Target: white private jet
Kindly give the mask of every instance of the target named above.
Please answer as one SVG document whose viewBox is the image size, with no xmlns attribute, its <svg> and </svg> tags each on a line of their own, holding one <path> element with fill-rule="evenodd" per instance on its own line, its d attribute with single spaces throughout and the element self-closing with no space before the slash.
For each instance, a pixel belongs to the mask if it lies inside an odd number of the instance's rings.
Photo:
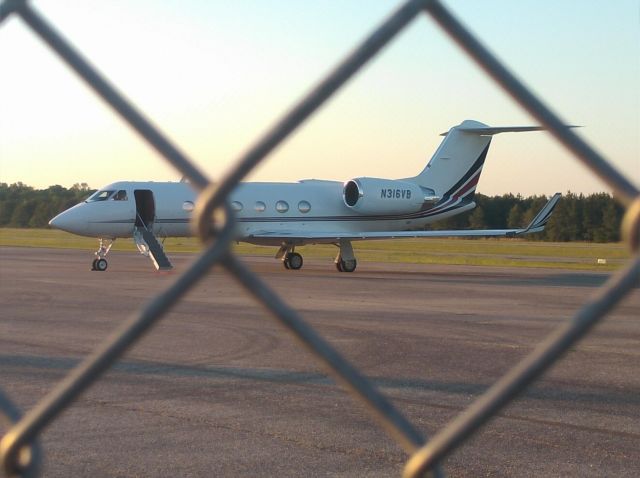
<svg viewBox="0 0 640 478">
<path fill-rule="evenodd" d="M 334 263 L 340 272 L 353 272 L 357 267 L 351 242 L 358 240 L 433 237 L 514 237 L 522 234 L 542 231 L 560 197 L 559 193 L 555 194 L 527 227 L 519 229 L 481 230 L 421 230 L 429 223 L 471 210 L 475 207 L 473 197 L 493 134 L 505 132 L 537 131 L 542 127 L 490 127 L 477 121 L 467 120 L 443 134 L 445 138 L 423 171 L 414 177 L 397 180 L 361 177 L 342 182 L 310 179 L 292 183 L 240 183 L 228 199 L 237 216 L 236 240 L 253 244 L 280 246 L 275 258 L 282 259 L 285 268 L 296 270 L 303 266 L 303 258 L 294 248 L 306 244 L 333 244 L 340 248 Z M 185 182 L 124 182 L 111 184 L 99 190 L 83 202 L 59 214 L 49 222 L 50 226 L 79 235 L 99 238 L 99 245 L 91 270 L 105 271 L 107 267 L 106 257 L 115 239 L 132 237 L 141 253 L 150 257 L 158 270 L 173 268 L 156 237 L 183 237 L 192 235 L 190 219 L 197 193 Z"/>
</svg>

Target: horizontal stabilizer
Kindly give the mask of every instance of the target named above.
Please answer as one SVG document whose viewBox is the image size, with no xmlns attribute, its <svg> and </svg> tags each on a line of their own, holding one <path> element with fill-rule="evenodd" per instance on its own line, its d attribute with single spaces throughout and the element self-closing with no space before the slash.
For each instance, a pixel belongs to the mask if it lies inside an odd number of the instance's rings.
<svg viewBox="0 0 640 478">
<path fill-rule="evenodd" d="M 547 130 L 547 128 L 540 126 L 512 126 L 500 127 L 478 126 L 457 126 L 455 130 L 462 132 L 479 135 L 493 135 L 506 132 L 522 132 Z M 567 128 L 575 128 L 580 126 L 568 125 Z M 441 133 L 441 136 L 446 136 L 449 132 Z"/>
</svg>

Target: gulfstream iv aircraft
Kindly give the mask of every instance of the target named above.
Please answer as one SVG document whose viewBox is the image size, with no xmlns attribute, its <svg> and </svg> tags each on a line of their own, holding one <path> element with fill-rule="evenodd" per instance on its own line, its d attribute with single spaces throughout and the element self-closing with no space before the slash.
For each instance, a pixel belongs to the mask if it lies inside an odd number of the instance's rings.
<svg viewBox="0 0 640 478">
<path fill-rule="evenodd" d="M 236 239 L 243 242 L 280 247 L 275 255 L 287 269 L 301 269 L 303 257 L 294 248 L 306 244 L 333 244 L 340 248 L 334 263 L 340 272 L 353 272 L 357 267 L 351 241 L 394 238 L 513 236 L 542 231 L 561 195 L 555 194 L 527 227 L 521 229 L 424 231 L 424 226 L 435 221 L 468 211 L 475 207 L 474 194 L 493 134 L 505 132 L 536 131 L 542 127 L 490 127 L 477 121 L 467 120 L 443 134 L 444 139 L 427 165 L 417 176 L 398 180 L 361 177 L 342 182 L 310 179 L 292 183 L 242 183 L 234 190 L 229 199 L 237 217 Z M 80 235 L 99 238 L 99 248 L 95 255 L 92 270 L 103 271 L 107 269 L 106 257 L 115 239 L 132 237 L 140 251 L 152 259 L 157 269 L 168 269 L 172 267 L 157 238 L 191 236 L 190 219 L 196 197 L 195 191 L 185 182 L 126 182 L 113 183 L 99 190 L 83 202 L 54 217 L 49 223 L 53 227 Z"/>
</svg>

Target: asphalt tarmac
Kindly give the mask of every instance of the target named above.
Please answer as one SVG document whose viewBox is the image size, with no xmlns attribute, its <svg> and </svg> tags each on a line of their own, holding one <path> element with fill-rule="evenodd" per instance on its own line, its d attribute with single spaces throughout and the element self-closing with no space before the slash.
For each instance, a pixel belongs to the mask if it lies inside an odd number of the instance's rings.
<svg viewBox="0 0 640 478">
<path fill-rule="evenodd" d="M 277 324 L 230 276 L 217 268 L 79 399 L 43 432 L 44 477 L 214 476 L 400 476 L 408 455 L 384 432 L 359 402 L 328 378 L 318 361 Z M 331 260 L 307 260 L 302 271 L 287 271 L 276 260 L 245 256 L 243 260 L 363 373 L 428 437 L 445 426 L 553 330 L 572 316 L 607 278 L 606 274 L 560 270 L 361 263 L 354 274 L 337 273 Z M 636 289 L 611 315 L 522 396 L 447 459 L 443 466 L 448 476 L 640 476 L 640 290 Z M 30 409 L 122 322 L 175 280 L 193 259 L 193 255 L 173 255 L 175 273 L 155 273 L 149 260 L 135 253 L 111 252 L 108 272 L 90 272 L 90 251 L 0 247 L 0 388 L 23 410 Z M 0 419 L 0 435 L 7 430 Z"/>
</svg>

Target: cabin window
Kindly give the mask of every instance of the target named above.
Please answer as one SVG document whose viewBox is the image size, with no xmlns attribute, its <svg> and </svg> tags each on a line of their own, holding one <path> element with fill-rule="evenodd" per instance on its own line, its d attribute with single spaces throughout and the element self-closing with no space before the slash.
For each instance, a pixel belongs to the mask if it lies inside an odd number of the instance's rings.
<svg viewBox="0 0 640 478">
<path fill-rule="evenodd" d="M 193 202 L 191 201 L 185 201 L 182 206 L 182 209 L 185 211 L 189 212 L 193 211 L 195 206 Z"/>
<path fill-rule="evenodd" d="M 277 200 L 275 207 L 277 212 L 282 213 L 284 213 L 288 211 L 289 210 L 289 206 L 287 202 L 282 200 L 278 201 Z"/>
<path fill-rule="evenodd" d="M 241 202 L 237 201 L 233 201 L 231 204 L 232 209 L 237 212 L 241 211 L 243 209 L 243 205 Z"/>
<path fill-rule="evenodd" d="M 116 191 L 112 190 L 100 190 L 102 191 L 98 191 L 92 195 L 87 199 L 87 202 L 105 201 L 106 200 Z"/>
<path fill-rule="evenodd" d="M 261 201 L 257 201 L 254 207 L 255 211 L 260 212 L 264 212 L 266 209 L 266 205 L 265 203 Z"/>
<path fill-rule="evenodd" d="M 127 199 L 127 194 L 126 190 L 119 190 L 112 198 L 112 200 L 119 201 L 126 201 Z"/>
<path fill-rule="evenodd" d="M 311 209 L 311 204 L 307 201 L 303 200 L 298 203 L 298 208 L 301 213 L 308 213 Z"/>
</svg>

